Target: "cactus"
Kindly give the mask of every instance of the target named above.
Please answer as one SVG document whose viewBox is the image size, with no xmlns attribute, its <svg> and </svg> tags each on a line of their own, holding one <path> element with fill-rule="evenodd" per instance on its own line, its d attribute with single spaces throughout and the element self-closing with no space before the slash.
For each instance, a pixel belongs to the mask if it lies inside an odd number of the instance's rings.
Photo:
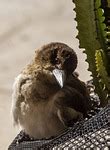
<svg viewBox="0 0 110 150">
<path fill-rule="evenodd" d="M 102 107 L 105 106 L 108 102 L 110 98 L 110 48 L 109 43 L 110 45 L 110 0 L 73 0 L 74 5 L 75 3 L 75 7 L 74 11 L 76 12 L 76 18 L 75 18 L 77 22 L 77 28 L 79 32 L 77 36 L 78 40 L 79 38 L 80 48 L 85 48 L 84 53 L 88 54 L 87 55 L 87 59 L 85 60 L 89 63 L 89 67 L 88 70 L 92 72 L 93 81 L 93 85 L 94 83 L 96 93 L 99 95 L 100 99 L 100 104 Z"/>
</svg>

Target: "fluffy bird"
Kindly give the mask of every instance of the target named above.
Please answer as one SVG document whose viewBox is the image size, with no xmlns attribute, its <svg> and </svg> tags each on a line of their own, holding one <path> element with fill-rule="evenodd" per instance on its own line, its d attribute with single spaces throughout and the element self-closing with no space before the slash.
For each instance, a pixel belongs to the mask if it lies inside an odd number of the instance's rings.
<svg viewBox="0 0 110 150">
<path fill-rule="evenodd" d="M 84 83 L 78 79 L 74 73 L 73 73 L 77 66 L 77 58 L 76 54 L 73 49 L 66 45 L 66 44 L 54 42 L 43 46 L 35 52 L 35 56 L 30 64 L 26 66 L 17 78 L 16 78 L 13 89 L 12 102 L 12 110 L 14 125 L 18 125 L 31 137 L 39 139 L 44 138 L 50 138 L 51 136 L 55 136 L 60 134 L 66 129 L 67 129 L 71 121 L 75 122 L 76 121 L 86 116 L 87 113 L 90 108 L 90 98 L 86 87 Z"/>
</svg>

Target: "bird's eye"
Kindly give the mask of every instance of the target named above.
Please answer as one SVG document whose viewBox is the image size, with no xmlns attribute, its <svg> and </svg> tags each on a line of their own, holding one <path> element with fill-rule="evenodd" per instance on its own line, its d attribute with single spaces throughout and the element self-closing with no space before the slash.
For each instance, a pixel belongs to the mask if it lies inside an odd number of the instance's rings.
<svg viewBox="0 0 110 150">
<path fill-rule="evenodd" d="M 70 55 L 67 51 L 63 50 L 62 52 L 62 56 L 66 58 L 69 58 Z"/>
</svg>

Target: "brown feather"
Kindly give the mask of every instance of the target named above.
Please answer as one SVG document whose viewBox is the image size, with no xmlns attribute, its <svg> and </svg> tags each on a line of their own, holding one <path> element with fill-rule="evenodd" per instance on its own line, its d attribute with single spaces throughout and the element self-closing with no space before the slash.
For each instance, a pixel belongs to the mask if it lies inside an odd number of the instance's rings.
<svg viewBox="0 0 110 150">
<path fill-rule="evenodd" d="M 89 96 L 87 92 L 86 88 L 82 82 L 77 78 L 72 75 L 73 71 L 77 68 L 77 57 L 75 52 L 70 47 L 65 44 L 61 43 L 51 43 L 42 47 L 36 51 L 35 56 L 32 62 L 24 68 L 20 75 L 19 75 L 15 81 L 13 93 L 12 111 L 13 115 L 14 123 L 19 125 L 24 129 L 26 133 L 35 138 L 48 138 L 52 136 L 56 136 L 62 132 L 67 128 L 67 122 L 73 119 L 77 120 L 87 113 L 86 112 L 89 108 Z M 62 89 L 59 85 L 55 77 L 52 72 L 55 68 L 62 69 L 65 71 L 67 77 L 65 80 L 64 86 Z"/>
</svg>

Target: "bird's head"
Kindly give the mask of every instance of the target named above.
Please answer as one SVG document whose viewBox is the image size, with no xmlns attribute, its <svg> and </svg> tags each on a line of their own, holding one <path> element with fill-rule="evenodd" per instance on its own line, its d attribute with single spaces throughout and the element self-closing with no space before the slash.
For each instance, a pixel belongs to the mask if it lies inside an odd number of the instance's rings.
<svg viewBox="0 0 110 150">
<path fill-rule="evenodd" d="M 77 66 L 77 56 L 73 49 L 71 48 L 67 45 L 63 43 L 60 43 L 54 42 L 43 46 L 40 50 L 36 51 L 37 55 L 36 59 L 39 59 L 41 63 L 43 68 L 51 70 L 54 74 L 56 76 L 55 74 L 57 73 L 54 73 L 59 71 L 64 76 L 65 73 L 66 75 L 66 76 L 73 73 L 74 69 L 75 70 Z"/>
</svg>

